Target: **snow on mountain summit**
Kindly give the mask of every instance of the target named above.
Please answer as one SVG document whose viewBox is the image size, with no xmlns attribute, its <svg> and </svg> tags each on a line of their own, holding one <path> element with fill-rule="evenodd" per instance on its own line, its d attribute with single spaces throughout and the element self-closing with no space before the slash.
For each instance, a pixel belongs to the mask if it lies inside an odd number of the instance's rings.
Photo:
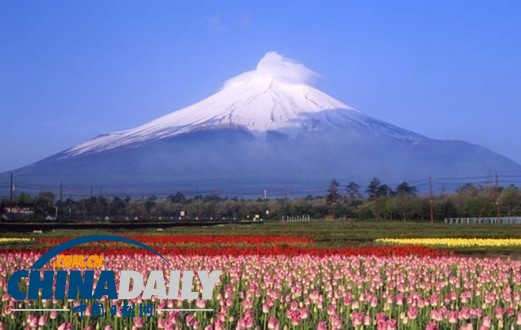
<svg viewBox="0 0 521 330">
<path fill-rule="evenodd" d="M 225 83 L 225 87 L 228 87 L 236 83 L 243 83 L 246 81 L 253 79 L 265 79 L 290 84 L 309 84 L 315 80 L 319 75 L 302 64 L 294 60 L 289 59 L 275 52 L 268 52 L 258 63 L 256 69 L 242 74 L 229 80 Z"/>
<path fill-rule="evenodd" d="M 268 131 L 275 131 L 294 138 L 302 133 L 324 129 L 352 129 L 353 125 L 359 127 L 363 126 L 387 135 L 408 140 L 418 140 L 421 136 L 363 115 L 354 109 L 313 87 L 309 84 L 319 75 L 302 64 L 273 52 L 268 52 L 259 62 L 255 70 L 246 72 L 226 81 L 222 89 L 206 99 L 135 128 L 103 135 L 78 145 L 66 151 L 65 156 L 73 156 L 91 152 L 98 152 L 145 141 L 160 139 L 207 129 L 230 128 L 240 128 L 248 131 L 257 137 L 265 135 Z"/>
</svg>

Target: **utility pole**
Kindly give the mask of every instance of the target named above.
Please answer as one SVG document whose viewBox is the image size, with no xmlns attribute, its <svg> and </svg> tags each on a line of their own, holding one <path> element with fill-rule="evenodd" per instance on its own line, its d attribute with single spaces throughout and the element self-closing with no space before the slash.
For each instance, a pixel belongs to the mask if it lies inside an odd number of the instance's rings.
<svg viewBox="0 0 521 330">
<path fill-rule="evenodd" d="M 267 219 L 269 215 L 268 202 L 268 196 L 267 189 L 264 189 L 264 195 L 265 211 L 266 217 Z"/>
<path fill-rule="evenodd" d="M 495 188 L 497 192 L 496 207 L 496 213 L 498 219 L 500 216 L 500 196 L 499 181 L 499 177 L 496 171 L 495 176 Z"/>
<path fill-rule="evenodd" d="M 59 189 L 59 200 L 57 204 L 56 202 L 54 206 L 55 208 L 55 219 L 58 220 L 59 220 L 63 212 L 62 209 L 63 191 L 63 184 L 64 183 L 60 182 Z"/>
<path fill-rule="evenodd" d="M 482 217 L 483 213 L 489 204 L 493 199 L 496 195 L 496 212 L 498 211 L 499 203 L 499 199 L 498 201 L 499 195 L 499 179 L 496 173 L 495 183 L 495 187 L 493 189 L 491 186 L 491 180 L 487 186 L 487 190 L 489 193 L 489 195 L 479 213 L 478 218 Z M 491 173 L 490 177 L 492 178 L 493 177 L 492 172 L 489 173 Z"/>
<path fill-rule="evenodd" d="M 198 188 L 196 185 L 196 200 L 197 216 L 197 220 L 199 220 L 200 214 L 199 196 Z"/>
<path fill-rule="evenodd" d="M 72 210 L 71 211 L 72 195 L 72 188 L 73 187 L 69 186 L 69 190 L 68 205 L 68 209 L 69 215 L 71 214 Z"/>
<path fill-rule="evenodd" d="M 432 183 L 432 179 L 433 178 L 429 177 L 429 195 L 430 213 L 430 218 L 431 222 L 434 222 L 434 218 L 433 201 L 433 194 Z"/>
<path fill-rule="evenodd" d="M 13 173 L 11 173 L 10 178 L 10 200 L 11 212 L 12 210 L 14 199 L 14 182 Z"/>
<path fill-rule="evenodd" d="M 101 206 L 97 211 L 96 213 L 97 217 L 100 217 L 100 219 L 102 215 L 99 213 L 105 211 L 102 208 L 101 200 L 102 196 L 102 188 L 99 188 L 99 193 L 98 200 L 97 204 Z"/>
</svg>

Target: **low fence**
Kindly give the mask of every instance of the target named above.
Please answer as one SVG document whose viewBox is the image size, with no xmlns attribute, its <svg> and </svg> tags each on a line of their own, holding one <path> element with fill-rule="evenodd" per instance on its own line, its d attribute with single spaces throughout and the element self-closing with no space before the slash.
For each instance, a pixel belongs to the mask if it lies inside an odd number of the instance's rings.
<svg viewBox="0 0 521 330">
<path fill-rule="evenodd" d="M 445 218 L 444 221 L 447 224 L 521 224 L 521 217 L 483 217 L 479 218 L 475 217 L 469 218 Z"/>
<path fill-rule="evenodd" d="M 310 215 L 299 215 L 297 216 L 283 216 L 281 217 L 281 221 L 286 222 L 310 222 Z"/>
</svg>

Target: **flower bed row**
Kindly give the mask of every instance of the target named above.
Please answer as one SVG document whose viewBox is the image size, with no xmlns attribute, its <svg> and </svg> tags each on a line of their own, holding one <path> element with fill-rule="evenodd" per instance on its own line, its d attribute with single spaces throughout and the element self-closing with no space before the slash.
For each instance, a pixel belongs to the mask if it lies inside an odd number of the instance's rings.
<svg viewBox="0 0 521 330">
<path fill-rule="evenodd" d="M 172 300 L 154 301 L 154 308 L 209 308 L 212 312 L 174 312 L 156 313 L 153 317 L 124 319 L 121 315 L 92 318 L 89 313 L 82 321 L 75 313 L 29 312 L 14 312 L 13 308 L 71 308 L 78 302 L 70 301 L 15 301 L 6 294 L 6 277 L 0 277 L 0 327 L 17 329 L 26 328 L 54 329 L 60 327 L 121 329 L 125 328 L 200 329 L 375 329 L 379 330 L 410 329 L 511 329 L 521 327 L 521 262 L 501 259 L 474 259 L 459 257 L 442 257 L 438 258 L 411 256 L 401 257 L 349 256 L 336 255 L 322 256 L 303 255 L 297 256 L 184 256 L 168 255 L 172 269 L 222 269 L 223 273 L 211 300 L 184 301 Z M 106 268 L 118 272 L 125 269 L 134 269 L 146 274 L 150 269 L 164 269 L 164 262 L 156 256 L 129 257 L 121 255 L 106 257 Z M 12 252 L 0 261 L 0 273 L 6 274 L 14 269 L 27 268 L 38 257 L 38 253 L 20 254 Z M 114 302 L 102 301 L 106 309 Z"/>
<path fill-rule="evenodd" d="M 296 256 L 302 255 L 321 256 L 341 255 L 342 256 L 376 256 L 380 257 L 397 256 L 406 256 L 413 255 L 417 256 L 440 257 L 450 255 L 450 251 L 420 246 L 387 246 L 365 247 L 331 248 L 324 248 L 289 246 L 209 246 L 211 247 L 203 246 L 197 247 L 187 246 L 163 248 L 158 248 L 157 251 L 166 255 L 221 256 L 244 256 L 248 255 L 269 256 L 273 255 Z M 66 254 L 81 254 L 86 255 L 97 254 L 101 254 L 109 256 L 126 255 L 153 255 L 153 253 L 146 250 L 129 249 L 127 245 L 123 245 L 108 247 L 102 245 L 98 246 L 92 244 L 87 247 L 77 247 L 66 250 Z M 45 249 L 22 250 L 4 249 L 0 249 L 0 255 L 6 255 L 10 253 L 35 253 L 42 254 L 48 251 Z"/>
<path fill-rule="evenodd" d="M 29 238 L 25 238 L 7 237 L 0 237 L 0 244 L 19 243 L 25 243 L 30 242 L 34 239 Z"/>
<path fill-rule="evenodd" d="M 375 240 L 375 242 L 388 244 L 413 245 L 437 246 L 454 247 L 514 247 L 521 246 L 521 239 L 502 239 L 468 238 L 381 238 Z"/>
</svg>

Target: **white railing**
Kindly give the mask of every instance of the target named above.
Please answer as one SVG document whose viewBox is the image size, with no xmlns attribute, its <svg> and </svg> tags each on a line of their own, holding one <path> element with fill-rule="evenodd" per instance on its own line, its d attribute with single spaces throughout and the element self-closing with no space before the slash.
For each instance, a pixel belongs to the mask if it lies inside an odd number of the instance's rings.
<svg viewBox="0 0 521 330">
<path fill-rule="evenodd" d="M 281 221 L 286 222 L 309 222 L 310 220 L 310 215 L 300 215 L 296 216 L 283 216 L 281 217 Z"/>
<path fill-rule="evenodd" d="M 447 224 L 521 224 L 521 217 L 479 217 L 481 218 L 475 217 L 470 217 L 468 218 L 445 218 L 444 221 Z"/>
</svg>

